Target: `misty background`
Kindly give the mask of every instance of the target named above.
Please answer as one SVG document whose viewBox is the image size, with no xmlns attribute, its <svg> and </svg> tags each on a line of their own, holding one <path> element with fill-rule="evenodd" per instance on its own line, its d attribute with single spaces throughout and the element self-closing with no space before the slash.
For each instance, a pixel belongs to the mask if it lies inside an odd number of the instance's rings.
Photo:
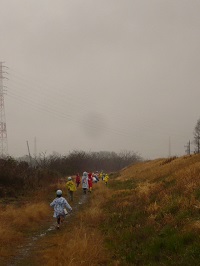
<svg viewBox="0 0 200 266">
<path fill-rule="evenodd" d="M 8 78 L 3 81 L 7 91 L 5 98 L 5 106 L 9 154 L 13 156 L 21 156 L 27 153 L 26 141 L 29 141 L 31 154 L 45 152 L 49 154 L 55 151 L 62 154 L 75 150 L 98 151 L 115 151 L 130 150 L 139 153 L 142 157 L 150 159 L 172 155 L 185 155 L 185 146 L 189 140 L 193 140 L 193 131 L 196 123 L 200 116 L 199 106 L 200 90 L 200 54 L 199 50 L 200 44 L 200 2 L 196 0 L 97 0 L 57 0 L 1 0 L 0 7 L 0 61 L 5 61 L 4 65 L 8 67 L 4 76 Z"/>
</svg>

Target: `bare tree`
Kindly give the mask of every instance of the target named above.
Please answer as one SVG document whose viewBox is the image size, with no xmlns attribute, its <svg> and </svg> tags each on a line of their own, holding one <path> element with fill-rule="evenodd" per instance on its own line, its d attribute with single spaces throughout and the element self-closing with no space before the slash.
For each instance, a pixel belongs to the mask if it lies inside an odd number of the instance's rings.
<svg viewBox="0 0 200 266">
<path fill-rule="evenodd" d="M 195 151 L 196 153 L 200 153 L 200 119 L 198 119 L 194 130 L 194 139 Z"/>
</svg>

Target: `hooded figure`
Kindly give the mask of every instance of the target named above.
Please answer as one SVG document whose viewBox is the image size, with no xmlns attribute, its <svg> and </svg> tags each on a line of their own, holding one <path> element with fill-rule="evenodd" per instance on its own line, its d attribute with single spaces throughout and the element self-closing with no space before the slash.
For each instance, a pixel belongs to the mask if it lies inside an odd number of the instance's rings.
<svg viewBox="0 0 200 266">
<path fill-rule="evenodd" d="M 76 184 L 78 188 L 80 183 L 81 182 L 79 174 L 77 174 L 76 177 Z"/>
<path fill-rule="evenodd" d="M 88 176 L 88 182 L 89 192 L 92 192 L 92 183 L 93 185 L 92 173 L 89 173 Z"/>
<path fill-rule="evenodd" d="M 107 185 L 109 178 L 108 174 L 106 174 L 104 178 L 104 181 L 106 185 Z"/>
<path fill-rule="evenodd" d="M 57 190 L 56 195 L 58 196 L 53 200 L 54 201 L 50 203 L 50 206 L 54 208 L 54 213 L 53 217 L 57 219 L 57 228 L 59 229 L 60 224 L 61 220 L 62 218 L 63 220 L 65 216 L 65 212 L 64 209 L 67 208 L 71 211 L 72 211 L 72 208 L 64 197 L 62 197 L 62 192 L 61 190 Z"/>
<path fill-rule="evenodd" d="M 88 176 L 87 172 L 83 172 L 82 181 L 82 186 L 84 194 L 86 194 L 86 192 L 88 188 Z"/>
<path fill-rule="evenodd" d="M 72 200 L 73 202 L 73 194 L 75 190 L 76 192 L 76 186 L 72 179 L 72 177 L 68 177 L 68 183 L 67 181 L 66 186 L 68 190 L 71 202 Z"/>
</svg>

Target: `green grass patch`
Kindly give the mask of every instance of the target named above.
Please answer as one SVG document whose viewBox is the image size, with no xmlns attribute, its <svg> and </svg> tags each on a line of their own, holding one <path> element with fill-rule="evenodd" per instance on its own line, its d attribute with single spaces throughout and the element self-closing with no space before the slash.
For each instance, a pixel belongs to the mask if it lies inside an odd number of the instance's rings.
<svg viewBox="0 0 200 266">
<path fill-rule="evenodd" d="M 120 190 L 125 189 L 129 190 L 127 189 L 132 189 L 136 188 L 138 181 L 134 179 L 129 179 L 127 180 L 122 181 L 120 180 L 111 180 L 110 183 L 110 188 L 114 190 Z"/>
<path fill-rule="evenodd" d="M 195 198 L 198 200 L 200 200 L 200 188 L 198 188 L 195 192 Z"/>
<path fill-rule="evenodd" d="M 119 179 L 111 180 L 110 187 L 113 195 L 105 205 L 106 219 L 104 223 L 101 227 L 102 231 L 105 236 L 107 245 L 115 260 L 119 262 L 119 265 L 169 265 L 200 265 L 200 237 L 198 233 L 198 225 L 192 230 L 189 225 L 193 226 L 194 222 L 199 220 L 199 209 L 192 206 L 191 202 L 195 203 L 194 198 L 200 201 L 200 190 L 199 188 L 189 194 L 188 190 L 180 189 L 180 181 L 182 177 L 177 170 L 176 163 L 183 167 L 183 163 L 180 159 L 171 164 L 169 164 L 175 159 L 163 162 L 166 166 L 160 172 L 158 168 L 157 176 L 152 179 L 152 174 L 147 182 L 153 184 L 149 186 L 144 181 L 143 177 L 131 179 Z M 141 183 L 145 189 L 135 189 Z"/>
<path fill-rule="evenodd" d="M 115 179 L 120 176 L 120 173 L 118 172 L 112 172 L 114 173 L 110 173 L 109 176 L 111 179 Z"/>
</svg>

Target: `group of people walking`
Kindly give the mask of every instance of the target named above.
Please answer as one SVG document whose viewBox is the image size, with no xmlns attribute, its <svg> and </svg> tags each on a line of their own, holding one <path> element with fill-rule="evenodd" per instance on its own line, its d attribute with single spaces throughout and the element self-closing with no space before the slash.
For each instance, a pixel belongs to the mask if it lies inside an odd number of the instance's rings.
<svg viewBox="0 0 200 266">
<path fill-rule="evenodd" d="M 72 203 L 73 199 L 74 193 L 76 191 L 80 184 L 82 184 L 83 193 L 86 194 L 88 190 L 89 193 L 93 192 L 92 191 L 93 183 L 97 183 L 100 180 L 104 181 L 106 185 L 107 185 L 109 177 L 108 174 L 104 174 L 103 172 L 98 173 L 98 172 L 94 173 L 90 173 L 84 172 L 81 178 L 79 174 L 76 175 L 75 182 L 72 180 L 72 176 L 67 178 L 66 187 L 67 189 L 69 194 L 69 198 Z M 67 213 L 67 208 L 71 213 L 72 209 L 72 208 L 68 202 L 62 195 L 62 189 L 61 191 L 60 189 L 56 191 L 56 198 L 50 204 L 50 206 L 54 208 L 54 213 L 53 218 L 54 216 L 57 220 L 57 229 L 59 229 L 60 225 L 60 224 L 64 219 Z"/>
</svg>

